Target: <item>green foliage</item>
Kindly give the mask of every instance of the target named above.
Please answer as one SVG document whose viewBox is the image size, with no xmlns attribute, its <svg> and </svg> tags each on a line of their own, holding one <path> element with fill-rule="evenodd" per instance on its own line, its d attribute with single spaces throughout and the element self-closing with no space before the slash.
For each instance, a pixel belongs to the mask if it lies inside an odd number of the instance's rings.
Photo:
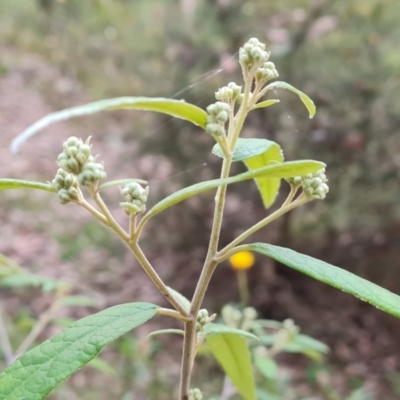
<svg viewBox="0 0 400 400">
<path fill-rule="evenodd" d="M 41 400 L 62 381 L 86 364 L 96 356 L 106 344 L 147 321 L 156 314 L 158 307 L 147 303 L 132 303 L 115 306 L 79 320 L 60 333 L 26 353 L 0 374 L 0 394 L 4 400 L 18 400 L 24 397 L 34 400 Z"/>
<path fill-rule="evenodd" d="M 96 357 L 106 344 L 145 322 L 157 314 L 172 317 L 184 324 L 184 329 L 164 329 L 153 332 L 150 336 L 166 333 L 184 334 L 179 399 L 187 399 L 193 391 L 190 384 L 194 358 L 204 340 L 226 374 L 244 399 L 267 398 L 271 391 L 261 385 L 257 389 L 252 360 L 253 356 L 256 369 L 265 379 L 277 382 L 275 356 L 282 351 L 302 353 L 315 360 L 320 360 L 328 350 L 324 344 L 302 334 L 292 320 L 286 320 L 281 325 L 256 319 L 256 311 L 248 306 L 241 312 L 232 308 L 225 324 L 214 323 L 215 315 L 201 308 L 208 285 L 218 264 L 241 250 L 260 252 L 299 271 L 354 295 L 400 318 L 400 297 L 346 271 L 288 249 L 261 243 L 237 247 L 251 235 L 291 210 L 313 200 L 324 199 L 329 190 L 325 173 L 325 163 L 311 160 L 284 162 L 280 144 L 264 139 L 240 139 L 243 126 L 250 111 L 276 104 L 278 100 L 259 101 L 267 92 L 276 88 L 288 89 L 298 95 L 312 118 L 316 110 L 314 103 L 306 94 L 283 81 L 267 82 L 279 76 L 275 66 L 269 59 L 270 54 L 258 39 L 252 38 L 239 49 L 239 60 L 244 82 L 243 88 L 233 82 L 216 92 L 217 102 L 207 107 L 207 112 L 193 104 L 173 99 L 145 97 L 124 97 L 104 100 L 50 114 L 29 127 L 12 142 L 13 152 L 27 139 L 52 123 L 106 110 L 131 109 L 154 111 L 186 120 L 204 129 L 206 134 L 217 142 L 213 149 L 214 154 L 223 158 L 220 178 L 197 183 L 176 191 L 158 202 L 138 221 L 139 214 L 145 211 L 149 190 L 139 184 L 146 182 L 135 179 L 112 181 L 100 186 L 99 182 L 106 177 L 103 164 L 92 155 L 90 142 L 73 137 L 64 142 L 64 149 L 58 158 L 59 169 L 51 185 L 7 179 L 0 180 L 0 189 L 27 187 L 53 191 L 56 186 L 62 204 L 73 203 L 84 208 L 102 224 L 116 234 L 131 252 L 150 279 L 173 308 L 161 308 L 148 303 L 135 303 L 119 305 L 77 321 L 57 335 L 22 355 L 0 374 L 0 394 L 7 400 L 19 399 L 28 396 L 34 400 L 42 399 L 61 382 Z M 217 189 L 213 221 L 208 250 L 197 286 L 191 301 L 166 285 L 142 250 L 140 241 L 143 228 L 154 216 L 186 199 L 212 189 Z M 255 178 L 265 206 L 270 207 L 276 199 L 282 178 L 287 179 L 290 186 L 289 194 L 280 207 L 237 237 L 218 252 L 226 195 L 229 185 Z M 8 287 L 40 284 L 44 290 L 57 290 L 56 305 L 91 306 L 92 302 L 84 296 L 66 296 L 58 286 L 59 282 L 21 274 L 12 274 L 3 278 L 3 284 Z M 100 189 L 127 183 L 121 192 L 125 202 L 120 204 L 128 216 L 128 230 L 114 216 L 101 196 Z M 242 293 L 247 292 L 246 268 L 253 267 L 252 263 L 237 267 Z M 250 171 L 230 177 L 231 163 L 242 160 Z M 44 313 L 30 334 L 34 337 L 52 315 Z M 34 340 L 22 344 L 17 354 L 23 353 Z M 96 367 L 107 373 L 107 366 L 99 362 Z M 276 326 L 278 331 L 271 333 L 266 329 Z M 196 397 L 202 397 L 201 392 L 196 388 Z M 84 197 L 89 194 L 91 202 Z M 85 185 L 85 195 L 81 189 Z"/>
<path fill-rule="evenodd" d="M 179 100 L 160 98 L 132 97 L 124 97 L 120 98 L 110 99 L 99 101 L 53 113 L 43 118 L 28 128 L 13 140 L 11 151 L 16 152 L 21 145 L 29 138 L 41 130 L 53 123 L 81 116 L 88 115 L 108 110 L 129 109 L 153 111 L 159 112 L 189 121 L 201 127 L 205 127 L 207 115 L 205 111 L 194 105 Z"/>
<path fill-rule="evenodd" d="M 51 192 L 56 192 L 54 188 L 49 184 L 47 184 L 39 182 L 28 181 L 16 179 L 0 179 L 0 190 L 15 189 L 20 188 L 37 189 L 46 191 Z"/>
<path fill-rule="evenodd" d="M 280 102 L 280 100 L 274 99 L 270 99 L 272 100 L 268 100 L 260 102 L 253 106 L 253 110 L 255 109 L 268 107 L 272 105 Z"/>
<path fill-rule="evenodd" d="M 266 89 L 271 90 L 271 89 L 280 88 L 286 89 L 291 91 L 297 94 L 307 109 L 309 113 L 309 118 L 313 118 L 316 112 L 316 108 L 314 102 L 306 94 L 289 84 L 285 82 L 277 81 L 275 81 L 267 86 Z"/>
<path fill-rule="evenodd" d="M 400 318 L 400 296 L 393 293 L 375 284 L 357 276 L 347 271 L 322 261 L 306 255 L 298 253 L 290 249 L 285 248 L 268 244 L 256 243 L 248 246 L 249 249 L 270 257 L 282 263 L 315 279 L 330 285 L 355 296 L 394 316 Z"/>
<path fill-rule="evenodd" d="M 145 220 L 149 219 L 168 208 L 188 198 L 198 194 L 218 187 L 223 185 L 227 185 L 247 180 L 266 176 L 274 178 L 283 178 L 292 177 L 298 175 L 303 175 L 320 169 L 324 167 L 323 163 L 311 160 L 305 160 L 303 161 L 298 161 L 288 162 L 270 165 L 247 172 L 228 178 L 217 179 L 196 184 L 177 191 L 163 199 L 151 208 L 144 217 Z"/>
<path fill-rule="evenodd" d="M 249 138 L 239 138 L 234 149 L 232 157 L 232 162 L 243 161 L 247 168 L 251 171 L 258 169 L 271 164 L 283 162 L 283 155 L 280 146 L 276 143 L 267 139 Z M 278 193 L 280 185 L 280 179 L 267 177 L 260 177 L 255 179 L 256 182 L 266 208 L 270 207 L 273 203 Z M 221 148 L 218 143 L 213 147 L 212 152 L 219 157 L 223 158 L 224 156 Z"/>
<path fill-rule="evenodd" d="M 250 339 L 258 341 L 258 337 L 246 331 L 228 326 L 223 324 L 213 323 L 208 323 L 201 332 L 200 337 L 208 337 L 216 335 L 223 335 L 227 334 L 236 335 L 244 338 L 245 339 Z"/>
<path fill-rule="evenodd" d="M 245 339 L 237 334 L 226 333 L 226 334 L 211 335 L 207 337 L 207 342 L 213 354 L 239 392 L 245 400 L 255 400 L 256 398 L 255 386 L 250 355 Z"/>
</svg>

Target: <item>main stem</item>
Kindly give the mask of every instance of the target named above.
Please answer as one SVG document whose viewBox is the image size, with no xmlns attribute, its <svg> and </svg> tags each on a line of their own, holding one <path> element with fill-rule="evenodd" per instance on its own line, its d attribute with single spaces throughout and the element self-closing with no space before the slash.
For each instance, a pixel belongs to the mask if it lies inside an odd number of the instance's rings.
<svg viewBox="0 0 400 400">
<path fill-rule="evenodd" d="M 188 400 L 190 385 L 192 367 L 195 354 L 196 336 L 196 319 L 209 283 L 218 263 L 214 258 L 218 250 L 218 245 L 222 223 L 227 186 L 219 186 L 215 200 L 214 217 L 207 256 L 192 300 L 190 312 L 193 319 L 185 324 L 185 331 L 182 360 L 180 390 L 180 400 Z M 228 133 L 229 148 L 231 154 L 227 154 L 224 158 L 220 178 L 228 178 L 232 162 L 232 154 L 239 136 L 244 122 L 248 112 L 248 103 L 254 74 L 245 75 L 245 85 L 244 98 L 236 118 L 230 118 Z"/>
<path fill-rule="evenodd" d="M 227 186 L 220 186 L 217 192 L 213 225 L 211 235 L 209 248 L 206 260 L 193 297 L 190 312 L 193 319 L 185 324 L 185 332 L 183 348 L 181 372 L 180 395 L 180 399 L 184 400 L 188 400 L 188 395 L 190 387 L 191 372 L 194 358 L 194 354 L 196 335 L 196 323 L 197 315 L 204 297 L 207 288 L 213 273 L 218 263 L 213 260 L 218 248 L 218 243 L 222 221 Z M 231 162 L 231 158 L 228 159 L 224 158 L 221 174 L 221 178 L 226 178 L 229 174 Z"/>
</svg>

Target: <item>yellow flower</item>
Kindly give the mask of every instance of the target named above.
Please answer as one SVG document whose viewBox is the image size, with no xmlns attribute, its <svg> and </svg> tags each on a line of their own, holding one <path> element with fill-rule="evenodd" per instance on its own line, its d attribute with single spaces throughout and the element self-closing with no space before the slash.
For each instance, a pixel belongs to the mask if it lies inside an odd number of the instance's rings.
<svg viewBox="0 0 400 400">
<path fill-rule="evenodd" d="M 252 253 L 248 251 L 242 251 L 233 255 L 229 258 L 229 262 L 232 268 L 236 270 L 245 270 L 250 268 L 254 265 L 255 261 L 255 257 L 254 257 L 253 253 Z"/>
</svg>

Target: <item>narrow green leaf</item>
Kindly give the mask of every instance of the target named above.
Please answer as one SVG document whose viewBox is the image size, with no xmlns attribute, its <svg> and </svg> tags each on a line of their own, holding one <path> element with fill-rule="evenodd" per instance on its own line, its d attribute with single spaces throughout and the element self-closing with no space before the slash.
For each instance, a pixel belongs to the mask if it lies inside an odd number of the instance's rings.
<svg viewBox="0 0 400 400">
<path fill-rule="evenodd" d="M 27 188 L 34 189 L 38 189 L 50 192 L 56 193 L 56 190 L 50 185 L 51 184 L 38 182 L 21 180 L 17 179 L 0 179 L 0 190 L 12 189 Z"/>
<path fill-rule="evenodd" d="M 316 112 L 316 108 L 314 103 L 309 96 L 304 93 L 291 85 L 285 82 L 281 81 L 275 81 L 267 86 L 268 90 L 276 88 L 281 88 L 289 90 L 297 94 L 307 109 L 308 110 L 310 119 L 314 116 Z"/>
<path fill-rule="evenodd" d="M 172 288 L 168 286 L 168 290 L 173 294 L 176 299 L 180 304 L 182 306 L 187 310 L 189 311 L 191 306 L 191 302 L 185 297 L 181 294 Z"/>
<path fill-rule="evenodd" d="M 325 354 L 329 352 L 329 347 L 323 343 L 307 335 L 302 334 L 298 334 L 295 339 L 295 343 L 297 343 L 302 349 L 307 350 L 312 350 L 321 353 Z"/>
<path fill-rule="evenodd" d="M 13 153 L 17 152 L 19 147 L 29 138 L 41 130 L 53 123 L 77 117 L 96 113 L 107 110 L 130 109 L 154 111 L 166 114 L 192 122 L 194 124 L 204 128 L 206 123 L 207 113 L 202 109 L 194 105 L 181 100 L 162 98 L 132 97 L 122 97 L 118 98 L 108 99 L 94 102 L 84 105 L 67 109 L 47 115 L 29 127 L 15 138 L 10 146 Z"/>
<path fill-rule="evenodd" d="M 219 186 L 231 184 L 263 176 L 267 176 L 273 178 L 286 178 L 301 175 L 318 171 L 320 169 L 325 167 L 325 164 L 321 162 L 309 160 L 302 160 L 269 165 L 265 167 L 250 171 L 231 177 L 223 179 L 218 179 L 202 182 L 182 189 L 166 197 L 151 208 L 144 217 L 144 222 L 168 208 L 188 198 L 198 194 L 218 187 Z"/>
<path fill-rule="evenodd" d="M 235 334 L 219 334 L 207 336 L 207 342 L 213 354 L 227 375 L 245 400 L 256 400 L 256 393 L 252 365 L 249 350 L 244 338 Z"/>
<path fill-rule="evenodd" d="M 393 293 L 371 282 L 357 276 L 345 270 L 309 256 L 294 251 L 283 247 L 260 243 L 256 243 L 249 246 L 250 250 L 255 251 L 270 257 L 277 261 L 314 278 L 355 296 L 394 316 L 400 318 L 400 296 Z"/>
<path fill-rule="evenodd" d="M 184 330 L 178 329 L 163 329 L 161 330 L 153 331 L 147 335 L 147 338 L 164 334 L 173 334 L 184 335 Z"/>
<path fill-rule="evenodd" d="M 61 280 L 58 280 L 44 276 L 33 274 L 23 272 L 23 273 L 14 274 L 0 279 L 0 287 L 14 288 L 21 287 L 30 286 L 37 287 L 41 287 L 44 292 L 50 292 L 62 286 L 64 287 L 69 286 L 67 283 Z"/>
<path fill-rule="evenodd" d="M 27 273 L 23 268 L 12 261 L 12 260 L 0 253 L 0 280 L 5 277 L 16 274 L 27 274 Z"/>
<path fill-rule="evenodd" d="M 97 302 L 93 299 L 86 296 L 70 295 L 72 296 L 65 296 L 60 299 L 59 302 L 61 305 L 71 307 L 93 307 L 97 305 Z"/>
<path fill-rule="evenodd" d="M 114 378 L 118 378 L 118 374 L 112 366 L 102 359 L 98 357 L 96 357 L 89 361 L 87 365 L 94 369 L 95 369 L 101 372 Z"/>
<path fill-rule="evenodd" d="M 19 400 L 23 399 L 36 400 L 41 400 L 61 382 L 81 368 L 96 356 L 106 344 L 147 321 L 156 314 L 158 307 L 148 303 L 130 303 L 109 308 L 98 313 L 79 320 L 58 334 L 24 354 L 0 374 L 0 400 Z"/>
<path fill-rule="evenodd" d="M 250 332 L 228 326 L 223 324 L 217 323 L 209 323 L 204 326 L 204 327 L 201 333 L 201 336 L 206 337 L 214 335 L 229 334 L 238 335 L 246 339 L 252 339 L 257 341 L 259 340 L 256 336 L 251 333 Z"/>
<path fill-rule="evenodd" d="M 256 105 L 252 107 L 252 110 L 259 108 L 263 108 L 268 107 L 272 105 L 280 102 L 280 100 L 276 99 L 272 99 L 257 103 Z"/>
<path fill-rule="evenodd" d="M 282 400 L 282 397 L 271 392 L 260 388 L 257 388 L 256 391 L 258 400 Z M 307 400 L 314 400 L 312 399 L 304 399 Z"/>
<path fill-rule="evenodd" d="M 119 180 L 115 180 L 107 182 L 99 186 L 98 190 L 106 189 L 107 188 L 117 186 L 124 185 L 131 182 L 136 182 L 143 185 L 147 185 L 149 183 L 145 180 L 139 179 L 123 179 Z"/>
<path fill-rule="evenodd" d="M 276 363 L 272 358 L 268 357 L 264 357 L 256 354 L 254 357 L 254 363 L 256 367 L 267 379 L 271 379 L 272 380 L 276 379 L 278 367 Z"/>
</svg>

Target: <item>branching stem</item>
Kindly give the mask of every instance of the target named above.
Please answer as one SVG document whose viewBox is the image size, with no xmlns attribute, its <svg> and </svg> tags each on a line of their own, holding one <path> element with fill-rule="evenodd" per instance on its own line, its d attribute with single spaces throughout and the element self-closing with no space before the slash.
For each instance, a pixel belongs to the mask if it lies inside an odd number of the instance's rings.
<svg viewBox="0 0 400 400">
<path fill-rule="evenodd" d="M 306 196 L 302 195 L 294 201 L 280 208 L 259 222 L 248 229 L 240 235 L 229 244 L 216 254 L 215 261 L 221 262 L 227 258 L 227 254 L 235 247 L 242 242 L 248 237 L 257 231 L 264 227 L 284 214 L 289 211 L 308 202 L 309 200 Z"/>
<path fill-rule="evenodd" d="M 177 319 L 181 321 L 186 322 L 190 321 L 190 318 L 188 317 L 183 316 L 181 313 L 174 310 L 164 308 L 160 308 L 156 311 L 158 315 L 167 316 Z"/>
</svg>

